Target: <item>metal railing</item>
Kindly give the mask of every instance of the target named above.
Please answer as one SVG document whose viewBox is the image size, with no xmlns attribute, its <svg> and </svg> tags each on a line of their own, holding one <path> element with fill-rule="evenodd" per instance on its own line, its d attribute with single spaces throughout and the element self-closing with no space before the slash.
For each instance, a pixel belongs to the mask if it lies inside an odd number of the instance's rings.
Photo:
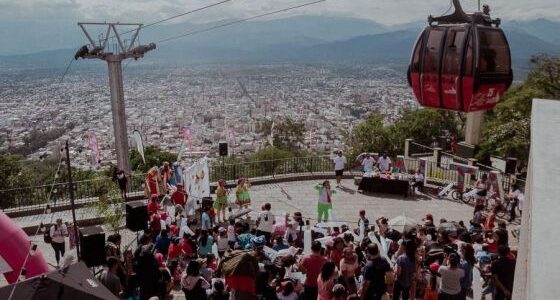
<svg viewBox="0 0 560 300">
<path fill-rule="evenodd" d="M 260 161 L 254 161 L 231 164 L 221 164 L 217 161 L 209 163 L 209 179 L 213 183 L 222 178 L 228 181 L 235 180 L 239 178 L 268 178 L 303 175 L 312 175 L 332 171 L 334 162 L 327 156 L 312 156 L 310 157 L 301 157 Z M 23 187 L 0 190 L 0 209 L 12 211 L 20 211 L 33 209 L 33 206 L 42 207 L 49 202 L 52 207 L 69 205 L 70 196 L 68 182 L 49 185 Z M 108 193 L 110 189 L 117 188 L 116 184 L 109 176 L 95 179 L 73 182 L 75 199 L 86 202 Z M 145 174 L 137 173 L 130 176 L 128 183 L 128 192 L 143 192 L 145 184 Z M 48 197 L 52 188 L 52 193 L 48 202 Z"/>
</svg>

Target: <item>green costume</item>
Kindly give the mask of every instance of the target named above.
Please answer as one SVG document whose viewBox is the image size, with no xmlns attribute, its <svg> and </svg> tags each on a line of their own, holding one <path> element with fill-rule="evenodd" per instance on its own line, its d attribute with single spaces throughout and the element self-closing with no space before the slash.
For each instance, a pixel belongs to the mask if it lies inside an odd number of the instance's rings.
<svg viewBox="0 0 560 300">
<path fill-rule="evenodd" d="M 217 210 L 219 210 L 227 208 L 228 204 L 227 194 L 225 188 L 224 188 L 221 186 L 219 186 L 216 191 L 216 200 L 214 203 L 214 208 Z"/>
</svg>

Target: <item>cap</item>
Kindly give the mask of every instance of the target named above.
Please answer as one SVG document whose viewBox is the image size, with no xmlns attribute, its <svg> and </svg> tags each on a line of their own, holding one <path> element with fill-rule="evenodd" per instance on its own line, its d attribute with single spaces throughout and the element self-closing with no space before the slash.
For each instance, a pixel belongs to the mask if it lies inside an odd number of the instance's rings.
<svg viewBox="0 0 560 300">
<path fill-rule="evenodd" d="M 433 217 L 432 214 L 428 213 L 428 215 L 427 213 L 424 219 L 425 220 L 429 220 L 433 221 Z"/>
<path fill-rule="evenodd" d="M 220 233 L 226 232 L 226 229 L 223 227 L 219 227 L 218 230 L 219 234 Z"/>
<path fill-rule="evenodd" d="M 429 268 L 431 272 L 435 273 L 438 272 L 440 266 L 437 262 L 433 262 L 435 263 L 430 264 Z"/>
<path fill-rule="evenodd" d="M 365 215 L 365 209 L 364 211 L 363 209 L 359 211 L 360 216 L 361 215 Z"/>
</svg>

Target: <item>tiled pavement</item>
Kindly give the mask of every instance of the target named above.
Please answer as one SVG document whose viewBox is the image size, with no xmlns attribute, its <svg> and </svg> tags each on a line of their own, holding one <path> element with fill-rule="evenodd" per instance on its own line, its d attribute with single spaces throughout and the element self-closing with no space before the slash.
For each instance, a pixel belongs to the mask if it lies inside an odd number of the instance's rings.
<svg viewBox="0 0 560 300">
<path fill-rule="evenodd" d="M 352 180 L 343 180 L 343 185 L 348 189 L 338 189 L 333 198 L 333 219 L 338 221 L 357 222 L 359 209 L 365 209 L 371 222 L 382 215 L 389 218 L 404 214 L 419 221 L 428 213 L 432 213 L 437 223 L 440 218 L 445 218 L 449 220 L 463 220 L 467 223 L 472 215 L 472 207 L 462 203 L 449 200 L 437 200 L 424 197 L 410 197 L 405 199 L 401 196 L 383 195 L 365 195 L 357 192 Z M 312 225 L 317 215 L 316 209 L 318 196 L 315 186 L 320 181 L 298 181 L 298 182 L 258 185 L 250 189 L 253 207 L 257 209 L 267 202 L 271 203 L 273 213 L 278 214 L 301 211 L 304 216 L 312 219 Z M 54 253 L 50 245 L 43 243 L 42 236 L 38 235 L 31 239 L 37 243 L 39 248 L 49 263 L 55 265 Z M 90 218 L 96 214 L 90 207 L 77 210 L 77 219 Z M 131 244 L 135 246 L 134 240 L 137 234 L 123 229 L 123 245 Z M 15 221 L 23 225 L 36 224 L 40 223 L 40 217 L 30 217 L 16 218 Z M 71 221 L 71 212 L 57 212 L 53 219 L 60 218 Z M 185 299 L 180 291 L 175 294 L 175 299 Z M 67 253 L 75 255 L 75 249 Z M 334 186 L 335 181 L 331 179 L 331 185 Z M 50 215 L 45 218 L 50 220 Z M 6 282 L 0 282 L 1 286 Z"/>
</svg>

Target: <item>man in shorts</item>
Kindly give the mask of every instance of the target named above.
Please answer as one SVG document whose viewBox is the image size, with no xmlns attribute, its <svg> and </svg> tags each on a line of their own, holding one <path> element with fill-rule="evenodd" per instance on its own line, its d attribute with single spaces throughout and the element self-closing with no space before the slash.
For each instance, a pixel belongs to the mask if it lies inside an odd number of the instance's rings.
<svg viewBox="0 0 560 300">
<path fill-rule="evenodd" d="M 340 185 L 343 174 L 347 161 L 346 157 L 342 155 L 342 151 L 338 151 L 338 155 L 334 158 L 334 165 L 335 173 L 336 177 L 337 187 L 340 187 Z"/>
</svg>

